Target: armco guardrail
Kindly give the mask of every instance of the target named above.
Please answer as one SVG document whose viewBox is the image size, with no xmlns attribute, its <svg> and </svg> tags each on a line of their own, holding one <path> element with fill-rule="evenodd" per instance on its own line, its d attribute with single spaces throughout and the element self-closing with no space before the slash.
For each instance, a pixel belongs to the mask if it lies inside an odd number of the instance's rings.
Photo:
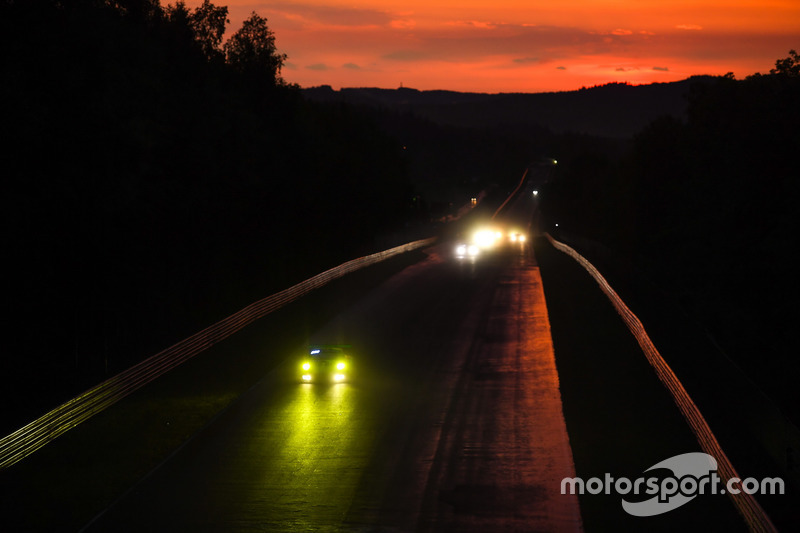
<svg viewBox="0 0 800 533">
<path fill-rule="evenodd" d="M 492 217 L 492 219 L 496 218 L 500 212 L 508 203 L 511 199 L 515 197 L 517 193 L 523 185 L 530 169 L 526 168 L 517 186 L 495 212 Z"/>
<path fill-rule="evenodd" d="M 554 239 L 548 232 L 544 234 L 554 247 L 570 256 L 583 266 L 595 280 L 612 303 L 623 320 L 636 339 L 649 362 L 656 372 L 659 379 L 670 393 L 680 411 L 695 435 L 702 449 L 717 460 L 719 474 L 725 484 L 732 478 L 743 479 L 738 474 L 718 442 L 703 416 L 677 377 L 653 344 L 639 319 L 626 305 L 596 268 L 586 259 L 571 247 Z M 728 493 L 738 511 L 742 515 L 751 531 L 766 532 L 777 531 L 768 516 L 752 495 L 740 489 L 738 494 Z"/>
<path fill-rule="evenodd" d="M 430 245 L 435 241 L 435 237 L 409 243 L 367 256 L 355 259 L 321 273 L 292 287 L 253 303 L 236 313 L 149 358 L 74 398 L 0 440 L 0 469 L 8 467 L 34 452 L 59 436 L 143 386 L 218 342 L 228 337 L 251 323 L 342 276 L 399 254 Z"/>
</svg>

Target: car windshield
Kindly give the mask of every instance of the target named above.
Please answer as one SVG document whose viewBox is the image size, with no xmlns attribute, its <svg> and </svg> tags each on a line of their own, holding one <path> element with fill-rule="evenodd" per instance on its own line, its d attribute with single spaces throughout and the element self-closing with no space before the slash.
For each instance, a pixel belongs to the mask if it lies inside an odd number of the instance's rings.
<svg viewBox="0 0 800 533">
<path fill-rule="evenodd" d="M 314 349 L 310 351 L 311 357 L 315 359 L 327 359 L 338 358 L 344 356 L 344 353 L 339 349 L 335 349 L 327 348 L 325 349 Z"/>
</svg>

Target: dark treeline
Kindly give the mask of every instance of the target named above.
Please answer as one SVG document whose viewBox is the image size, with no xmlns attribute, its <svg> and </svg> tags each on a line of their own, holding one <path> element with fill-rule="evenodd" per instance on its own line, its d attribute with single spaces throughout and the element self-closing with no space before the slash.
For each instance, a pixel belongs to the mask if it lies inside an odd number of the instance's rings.
<svg viewBox="0 0 800 533">
<path fill-rule="evenodd" d="M 547 130 L 531 127 L 521 131 L 510 128 L 502 129 L 498 127 L 462 127 L 433 121 L 412 111 L 400 111 L 383 108 L 373 112 L 384 131 L 396 138 L 403 144 L 407 169 L 422 202 L 424 212 L 435 218 L 451 213 L 482 191 L 491 192 L 498 190 L 502 195 L 511 191 L 532 159 L 549 144 L 551 135 Z"/>
<path fill-rule="evenodd" d="M 4 430 L 36 413 L 262 297 L 355 256 L 374 251 L 377 236 L 425 219 L 408 178 L 408 156 L 401 143 L 381 131 L 373 115 L 344 106 L 309 103 L 280 76 L 284 59 L 264 18 L 254 13 L 226 43 L 222 42 L 228 10 L 206 2 L 195 10 L 179 4 L 163 7 L 155 0 L 5 0 L 0 4 L 3 191 L 4 259 L 9 272 L 4 276 L 5 332 L 2 354 Z"/>
<path fill-rule="evenodd" d="M 451 210 L 450 202 L 462 202 L 456 208 L 483 190 L 494 190 L 496 186 L 515 185 L 527 165 L 551 150 L 554 134 L 548 127 L 522 120 L 510 123 L 501 119 L 495 122 L 476 120 L 475 109 L 460 105 L 471 100 L 492 99 L 495 95 L 460 93 L 445 91 L 420 91 L 408 88 L 388 89 L 366 88 L 333 90 L 329 85 L 303 89 L 304 96 L 310 101 L 352 107 L 370 115 L 383 131 L 402 143 L 407 172 L 423 205 L 423 211 L 432 217 L 439 218 Z M 442 119 L 443 109 L 459 108 L 451 111 L 456 120 Z M 419 105 L 409 103 L 421 101 Z"/>
<path fill-rule="evenodd" d="M 656 120 L 634 138 L 629 149 L 616 157 L 599 148 L 585 148 L 569 157 L 560 157 L 560 178 L 551 184 L 542 203 L 551 224 L 559 221 L 559 230 L 603 243 L 612 253 L 659 283 L 695 320 L 708 329 L 727 353 L 796 419 L 800 403 L 795 383 L 798 369 L 794 339 L 797 293 L 796 264 L 798 216 L 798 155 L 800 151 L 800 58 L 792 51 L 789 58 L 778 61 L 771 73 L 736 81 L 732 75 L 696 83 L 688 95 L 687 120 L 671 117 Z"/>
</svg>

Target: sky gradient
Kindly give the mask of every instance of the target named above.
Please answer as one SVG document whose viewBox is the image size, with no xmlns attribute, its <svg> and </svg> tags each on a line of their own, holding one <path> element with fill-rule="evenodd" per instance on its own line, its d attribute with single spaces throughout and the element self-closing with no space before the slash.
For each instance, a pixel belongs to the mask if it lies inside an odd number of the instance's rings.
<svg viewBox="0 0 800 533">
<path fill-rule="evenodd" d="M 800 49 L 800 0 L 580 0 L 545 2 L 534 0 L 354 0 L 348 1 L 314 0 L 263 2 L 248 0 L 216 0 L 215 4 L 229 6 L 229 33 L 237 29 L 252 10 L 267 18 L 280 52 L 288 54 L 282 77 L 301 86 L 363 87 L 441 89 L 469 92 L 539 92 L 569 90 L 616 81 L 635 84 L 676 81 L 698 74 L 722 75 L 732 71 L 738 79 L 757 72 L 765 73 L 791 49 Z M 199 0 L 188 0 L 189 8 L 200 4 Z"/>
</svg>

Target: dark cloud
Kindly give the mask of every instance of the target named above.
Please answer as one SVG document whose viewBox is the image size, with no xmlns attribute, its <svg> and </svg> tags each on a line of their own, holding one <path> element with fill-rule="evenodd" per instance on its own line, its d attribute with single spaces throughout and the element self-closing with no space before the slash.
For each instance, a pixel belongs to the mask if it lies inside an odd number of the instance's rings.
<svg viewBox="0 0 800 533">
<path fill-rule="evenodd" d="M 397 61 L 415 61 L 422 60 L 430 58 L 430 54 L 421 51 L 411 50 L 404 50 L 389 53 L 382 56 L 383 59 L 387 59 Z"/>
<path fill-rule="evenodd" d="M 427 31 L 423 29 L 414 30 L 419 50 L 426 50 L 428 58 L 449 61 L 468 61 L 491 55 L 506 55 L 517 56 L 512 61 L 517 64 L 543 63 L 547 61 L 568 59 L 578 55 L 619 54 L 642 41 L 648 40 L 651 36 L 631 33 L 620 35 L 594 32 L 572 27 L 516 24 L 496 24 L 490 27 L 476 27 L 471 25 L 451 23 L 448 30 Z M 520 59 L 517 55 L 520 50 L 532 51 L 530 55 Z"/>
<path fill-rule="evenodd" d="M 259 3 L 254 5 L 278 24 L 271 23 L 281 45 L 298 68 L 293 73 L 303 83 L 319 83 L 324 80 L 357 78 L 375 80 L 399 73 L 420 73 L 430 84 L 474 86 L 478 83 L 515 86 L 523 70 L 533 75 L 548 72 L 553 78 L 573 80 L 586 78 L 588 84 L 604 77 L 645 81 L 662 80 L 698 71 L 714 73 L 714 65 L 727 65 L 720 73 L 736 68 L 746 73 L 749 64 L 763 64 L 767 70 L 775 60 L 763 61 L 761 49 L 788 50 L 797 35 L 785 32 L 753 32 L 746 38 L 719 28 L 702 29 L 692 24 L 657 25 L 648 29 L 629 22 L 597 23 L 590 28 L 577 26 L 578 20 L 562 19 L 563 25 L 525 24 L 506 19 L 507 23 L 489 19 L 468 20 L 468 15 L 454 15 L 448 20 L 432 19 L 422 12 L 392 11 L 388 4 L 372 4 L 377 7 L 315 6 L 316 0 L 277 0 L 276 4 Z M 553 77 L 554 68 L 561 73 Z"/>
<path fill-rule="evenodd" d="M 381 10 L 332 6 L 327 6 L 299 3 L 278 2 L 264 5 L 265 12 L 302 24 L 302 20 L 330 25 L 341 26 L 383 26 L 389 24 L 392 19 L 390 14 Z"/>
</svg>

